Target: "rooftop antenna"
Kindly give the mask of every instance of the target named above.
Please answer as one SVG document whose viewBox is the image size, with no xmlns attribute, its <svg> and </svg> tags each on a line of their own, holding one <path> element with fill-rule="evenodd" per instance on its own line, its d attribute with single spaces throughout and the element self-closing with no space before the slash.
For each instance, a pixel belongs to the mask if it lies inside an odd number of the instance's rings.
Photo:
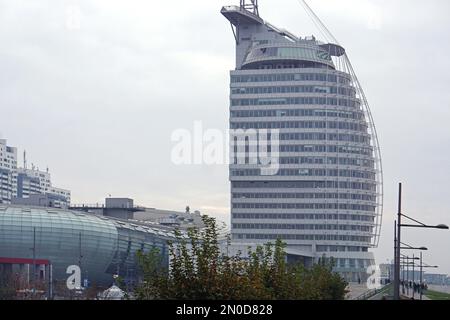
<svg viewBox="0 0 450 320">
<path fill-rule="evenodd" d="M 24 169 L 27 169 L 27 163 L 26 154 L 26 150 L 24 150 L 23 157 L 24 164 L 23 162 L 24 166 Z"/>
<path fill-rule="evenodd" d="M 247 0 L 240 0 L 240 8 L 251 12 L 257 16 L 259 16 L 258 4 L 258 0 L 249 0 L 250 2 L 249 4 Z"/>
</svg>

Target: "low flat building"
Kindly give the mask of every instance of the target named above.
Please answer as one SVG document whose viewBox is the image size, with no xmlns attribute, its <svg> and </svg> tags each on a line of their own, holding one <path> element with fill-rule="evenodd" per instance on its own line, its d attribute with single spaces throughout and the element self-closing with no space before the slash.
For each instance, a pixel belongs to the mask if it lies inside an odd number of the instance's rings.
<svg viewBox="0 0 450 320">
<path fill-rule="evenodd" d="M 135 213 L 135 219 L 137 220 L 150 222 L 164 225 L 177 227 L 183 229 L 195 226 L 203 226 L 202 217 L 200 211 L 189 212 L 185 212 L 172 210 L 166 210 L 154 208 L 145 208 L 145 210 L 141 211 Z"/>
<path fill-rule="evenodd" d="M 133 219 L 135 212 L 145 210 L 145 208 L 136 206 L 135 207 L 133 199 L 127 198 L 105 198 L 105 204 L 83 204 L 71 205 L 70 208 L 72 210 L 82 211 L 88 213 L 121 219 L 126 220 Z"/>
<path fill-rule="evenodd" d="M 105 198 L 105 204 L 72 204 L 69 209 L 94 214 L 121 219 L 152 224 L 156 224 L 184 229 L 195 226 L 203 226 L 202 218 L 200 211 L 196 210 L 192 213 L 188 211 L 184 212 L 180 211 L 152 208 L 148 208 L 141 206 L 134 205 L 134 200 L 129 198 Z"/>
<path fill-rule="evenodd" d="M 54 208 L 67 208 L 66 200 L 64 197 L 54 194 L 31 194 L 25 198 L 20 198 L 16 197 L 12 199 L 11 203 L 16 205 L 33 206 L 38 206 Z"/>
</svg>

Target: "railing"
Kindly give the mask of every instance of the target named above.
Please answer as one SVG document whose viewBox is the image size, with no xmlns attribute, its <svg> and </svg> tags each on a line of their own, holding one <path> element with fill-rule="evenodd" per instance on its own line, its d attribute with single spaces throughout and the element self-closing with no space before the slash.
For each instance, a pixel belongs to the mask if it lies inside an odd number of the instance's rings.
<svg viewBox="0 0 450 320">
<path fill-rule="evenodd" d="M 119 206 L 121 205 L 113 206 L 108 206 L 108 208 L 105 204 L 101 204 L 97 203 L 95 204 L 72 204 L 68 207 L 70 208 L 77 209 L 130 209 L 145 210 L 146 208 L 147 207 L 139 206 Z"/>
<path fill-rule="evenodd" d="M 71 204 L 70 207 L 73 208 L 105 208 L 105 206 L 104 204 L 100 204 L 96 203 L 98 204 Z"/>
<path fill-rule="evenodd" d="M 388 291 L 388 290 L 392 285 L 393 284 L 389 284 L 377 289 L 371 289 L 356 297 L 351 300 L 367 300 L 376 295 L 380 293 Z"/>
<path fill-rule="evenodd" d="M 371 297 L 377 294 L 377 292 L 378 294 L 380 289 L 371 289 L 356 297 L 351 300 L 367 300 Z"/>
</svg>

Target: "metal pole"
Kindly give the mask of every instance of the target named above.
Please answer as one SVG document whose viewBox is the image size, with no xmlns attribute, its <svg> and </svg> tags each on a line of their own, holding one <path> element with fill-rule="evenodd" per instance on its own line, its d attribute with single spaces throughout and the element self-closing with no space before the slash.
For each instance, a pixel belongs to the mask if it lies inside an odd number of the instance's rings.
<svg viewBox="0 0 450 320">
<path fill-rule="evenodd" d="M 53 264 L 49 263 L 49 272 L 50 288 L 50 294 L 49 299 L 52 300 L 53 298 L 53 270 L 52 265 Z"/>
<path fill-rule="evenodd" d="M 34 296 L 36 281 L 37 281 L 36 276 L 36 227 L 33 227 L 33 289 L 32 291 Z"/>
<path fill-rule="evenodd" d="M 396 260 L 394 264 L 395 268 L 394 275 L 394 300 L 399 300 L 400 296 L 399 290 L 400 290 L 400 257 L 401 229 L 401 203 L 402 189 L 402 185 L 403 184 L 399 183 L 398 206 L 397 225 L 397 229 L 396 254 L 395 256 Z"/>
<path fill-rule="evenodd" d="M 409 256 L 406 257 L 407 262 L 406 267 L 406 276 L 407 290 L 407 294 L 409 297 Z"/>
<path fill-rule="evenodd" d="M 414 272 L 415 270 L 414 266 L 415 268 L 415 264 L 414 253 L 413 255 L 413 259 L 412 257 L 413 262 L 412 267 L 412 297 L 414 300 L 415 286 L 415 276 Z"/>
<path fill-rule="evenodd" d="M 79 266 L 80 270 L 81 284 L 80 286 L 83 287 L 83 278 L 82 273 L 83 275 L 82 268 L 82 256 L 83 258 L 82 254 L 81 241 L 81 231 L 79 234 Z"/>
<path fill-rule="evenodd" d="M 422 293 L 423 277 L 422 272 L 423 268 L 422 261 L 422 252 L 420 252 L 420 300 L 422 300 Z"/>
<path fill-rule="evenodd" d="M 394 283 L 395 286 L 395 267 L 397 251 L 396 249 L 397 245 L 396 225 L 396 219 L 394 222 L 394 258 L 392 266 L 392 270 L 393 278 L 392 280 Z M 391 265 L 389 268 L 390 274 L 391 272 Z M 394 293 L 395 295 L 395 291 L 394 289 Z M 389 276 L 391 277 L 391 275 Z M 390 279 L 391 282 L 391 278 Z"/>
<path fill-rule="evenodd" d="M 388 258 L 387 262 L 388 264 L 387 263 L 388 269 L 388 283 L 391 283 L 391 260 L 390 262 Z"/>
</svg>

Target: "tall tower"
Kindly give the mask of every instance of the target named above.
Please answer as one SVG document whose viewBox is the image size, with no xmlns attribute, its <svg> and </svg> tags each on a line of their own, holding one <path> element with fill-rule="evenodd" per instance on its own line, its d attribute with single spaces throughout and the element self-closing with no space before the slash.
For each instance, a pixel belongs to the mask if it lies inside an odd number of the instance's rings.
<svg viewBox="0 0 450 320">
<path fill-rule="evenodd" d="M 381 160 L 376 132 L 365 96 L 348 59 L 344 48 L 337 44 L 320 42 L 313 37 L 298 37 L 287 31 L 276 27 L 264 21 L 259 15 L 257 1 L 241 1 L 241 6 L 225 6 L 221 11 L 231 24 L 236 44 L 236 69 L 231 71 L 230 130 L 278 130 L 278 157 L 279 169 L 274 175 L 262 175 L 260 167 L 247 161 L 240 163 L 233 158 L 230 165 L 231 197 L 231 229 L 233 242 L 247 244 L 274 242 L 278 237 L 287 243 L 288 254 L 300 257 L 310 257 L 314 260 L 333 257 L 335 262 L 335 269 L 351 281 L 364 280 L 367 266 L 374 264 L 374 257 L 369 248 L 377 246 L 381 222 L 382 208 L 382 183 Z"/>
</svg>

